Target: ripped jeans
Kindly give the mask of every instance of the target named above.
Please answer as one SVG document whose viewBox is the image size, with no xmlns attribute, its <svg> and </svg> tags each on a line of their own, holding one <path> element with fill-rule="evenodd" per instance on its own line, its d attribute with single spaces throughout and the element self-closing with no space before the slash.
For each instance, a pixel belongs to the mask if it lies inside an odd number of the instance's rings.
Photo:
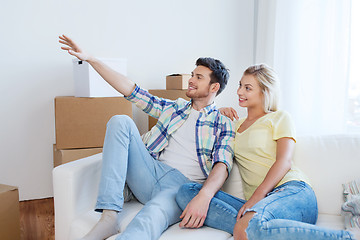
<svg viewBox="0 0 360 240">
<path fill-rule="evenodd" d="M 314 225 L 316 222 L 318 213 L 316 195 L 310 186 L 304 182 L 300 181 L 290 181 L 275 188 L 264 198 L 247 211 L 256 212 L 254 216 L 249 222 L 246 232 L 249 240 L 253 239 L 256 240 L 264 239 L 269 240 L 279 240 L 283 239 L 290 240 L 310 239 L 314 240 L 343 239 L 354 239 L 349 232 L 341 230 L 333 230 L 320 227 Z M 211 201 L 206 219 L 204 223 L 205 225 L 225 231 L 232 234 L 238 212 L 246 201 L 235 197 L 221 191 L 219 191 Z M 203 185 L 196 183 L 187 183 L 181 187 L 176 197 L 176 200 L 180 208 L 184 209 L 192 198 L 197 195 Z"/>
</svg>

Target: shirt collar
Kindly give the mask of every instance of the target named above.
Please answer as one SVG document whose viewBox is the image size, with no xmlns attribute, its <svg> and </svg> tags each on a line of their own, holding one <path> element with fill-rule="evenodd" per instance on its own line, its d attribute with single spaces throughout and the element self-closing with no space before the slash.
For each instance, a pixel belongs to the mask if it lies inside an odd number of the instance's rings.
<svg viewBox="0 0 360 240">
<path fill-rule="evenodd" d="M 216 110 L 217 110 L 217 108 L 215 102 L 214 102 L 209 105 L 200 110 L 200 113 L 204 113 L 205 115 L 206 116 L 210 114 L 212 112 Z M 187 103 L 186 107 L 190 110 L 192 106 L 192 100 L 191 100 Z"/>
</svg>

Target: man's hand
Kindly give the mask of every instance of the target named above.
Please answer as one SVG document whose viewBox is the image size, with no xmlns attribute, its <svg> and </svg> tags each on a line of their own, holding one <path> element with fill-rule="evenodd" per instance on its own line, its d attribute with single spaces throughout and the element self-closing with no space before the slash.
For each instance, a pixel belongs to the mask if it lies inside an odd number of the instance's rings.
<svg viewBox="0 0 360 240">
<path fill-rule="evenodd" d="M 210 202 L 212 197 L 205 194 L 200 191 L 198 195 L 193 198 L 186 207 L 180 217 L 180 218 L 184 219 L 180 222 L 179 226 L 181 227 L 192 228 L 198 228 L 202 227 L 206 218 Z"/>
<path fill-rule="evenodd" d="M 234 119 L 239 120 L 239 118 L 237 114 L 236 110 L 231 107 L 222 107 L 224 108 L 220 108 L 219 110 L 222 115 L 224 115 L 229 118 L 233 121 Z"/>
<path fill-rule="evenodd" d="M 183 219 L 179 225 L 180 227 L 193 228 L 198 228 L 202 227 L 206 218 L 211 200 L 224 183 L 228 175 L 227 169 L 227 165 L 221 162 L 217 162 L 213 167 L 213 168 L 198 194 L 191 200 L 184 210 L 180 217 Z"/>
<path fill-rule="evenodd" d="M 59 36 L 59 43 L 66 45 L 61 47 L 61 49 L 68 51 L 69 54 L 74 56 L 83 61 L 87 61 L 100 75 L 105 81 L 109 83 L 112 87 L 125 96 L 129 96 L 135 88 L 136 84 L 122 74 L 113 70 L 108 66 L 100 60 L 86 53 L 82 50 L 79 47 L 73 40 L 63 34 L 62 36 Z"/>
<path fill-rule="evenodd" d="M 64 35 L 60 36 L 59 37 L 59 42 L 67 46 L 62 46 L 61 49 L 68 51 L 69 54 L 74 56 L 78 58 L 79 60 L 86 61 L 90 59 L 90 55 L 87 54 L 79 48 L 79 46 L 70 38 Z"/>
</svg>

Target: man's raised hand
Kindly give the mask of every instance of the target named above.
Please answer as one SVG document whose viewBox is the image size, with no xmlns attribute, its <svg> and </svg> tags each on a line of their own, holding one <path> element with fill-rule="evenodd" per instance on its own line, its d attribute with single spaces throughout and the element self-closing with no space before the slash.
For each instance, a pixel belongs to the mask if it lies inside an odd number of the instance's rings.
<svg viewBox="0 0 360 240">
<path fill-rule="evenodd" d="M 62 46 L 61 49 L 68 51 L 69 54 L 74 56 L 78 58 L 79 60 L 86 61 L 90 59 L 90 55 L 87 54 L 79 48 L 79 46 L 70 38 L 64 35 L 60 35 L 62 36 L 59 36 L 59 42 L 66 46 Z"/>
</svg>

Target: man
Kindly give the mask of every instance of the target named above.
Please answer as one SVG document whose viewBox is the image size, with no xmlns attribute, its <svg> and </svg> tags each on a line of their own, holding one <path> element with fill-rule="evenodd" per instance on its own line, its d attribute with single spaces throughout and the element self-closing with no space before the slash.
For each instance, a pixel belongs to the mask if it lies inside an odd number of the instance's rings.
<svg viewBox="0 0 360 240">
<path fill-rule="evenodd" d="M 121 74 L 116 72 L 97 59 L 85 53 L 68 37 L 62 35 L 59 42 L 65 45 L 61 48 L 81 60 L 86 61 L 113 87 L 146 113 L 158 119 L 157 124 L 147 133 L 141 137 L 133 121 L 128 116 L 115 116 L 108 121 L 103 150 L 103 164 L 98 197 L 95 210 L 102 212 L 102 217 L 95 226 L 83 239 L 103 239 L 118 233 L 117 224 L 117 214 L 122 210 L 124 201 L 123 190 L 126 182 L 135 196 L 144 206 L 117 239 L 158 239 L 164 230 L 173 224 L 180 221 L 181 210 L 175 200 L 176 193 L 181 185 L 190 181 L 204 183 L 202 190 L 188 205 L 182 216 L 182 226 L 197 228 L 203 225 L 211 199 L 224 183 L 232 167 L 233 147 L 235 134 L 231 121 L 220 114 L 213 102 L 215 98 L 226 86 L 229 76 L 227 69 L 220 61 L 210 58 L 199 58 L 196 63 L 197 67 L 193 70 L 186 95 L 192 100 L 188 101 L 181 99 L 173 101 L 153 96 Z"/>
</svg>

